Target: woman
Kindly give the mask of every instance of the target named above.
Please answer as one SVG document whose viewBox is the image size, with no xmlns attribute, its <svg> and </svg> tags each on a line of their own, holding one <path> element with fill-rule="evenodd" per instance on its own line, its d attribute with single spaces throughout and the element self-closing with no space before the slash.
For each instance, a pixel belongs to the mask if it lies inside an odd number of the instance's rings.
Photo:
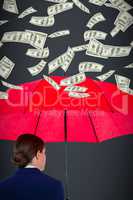
<svg viewBox="0 0 133 200">
<path fill-rule="evenodd" d="M 49 176 L 42 172 L 45 168 L 46 162 L 46 150 L 45 143 L 38 137 L 34 135 L 30 134 L 24 134 L 19 136 L 14 146 L 13 151 L 12 157 L 11 159 L 14 165 L 18 167 L 18 168 L 14 174 L 1 182 L 0 183 L 0 199 L 3 200 L 11 199 L 14 200 L 42 200 L 40 199 L 47 200 L 63 200 L 64 198 L 64 192 L 63 187 L 61 182 Z"/>
</svg>

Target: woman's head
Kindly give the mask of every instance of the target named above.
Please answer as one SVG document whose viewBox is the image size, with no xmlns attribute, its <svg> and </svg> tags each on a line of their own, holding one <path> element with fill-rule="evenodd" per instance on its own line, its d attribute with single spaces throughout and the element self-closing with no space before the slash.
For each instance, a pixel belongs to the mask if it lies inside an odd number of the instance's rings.
<svg viewBox="0 0 133 200">
<path fill-rule="evenodd" d="M 44 170 L 46 162 L 46 158 L 45 151 L 46 149 L 45 144 L 42 139 L 32 134 L 21 134 L 17 139 L 15 144 L 13 148 L 13 153 L 11 161 L 12 161 L 14 165 L 20 168 L 22 168 L 26 166 L 28 164 L 32 164 L 34 165 L 42 171 L 43 170 Z"/>
</svg>

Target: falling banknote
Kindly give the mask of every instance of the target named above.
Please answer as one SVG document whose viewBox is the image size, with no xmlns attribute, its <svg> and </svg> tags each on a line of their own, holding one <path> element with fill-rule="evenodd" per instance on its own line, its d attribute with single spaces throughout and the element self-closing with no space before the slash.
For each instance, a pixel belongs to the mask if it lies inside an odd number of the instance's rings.
<svg viewBox="0 0 133 200">
<path fill-rule="evenodd" d="M 44 79 L 57 90 L 59 90 L 61 88 L 60 85 L 51 78 L 45 75 L 43 75 Z"/>
<path fill-rule="evenodd" d="M 90 31 L 85 31 L 84 34 L 84 39 L 85 41 L 93 39 L 101 40 L 105 40 L 107 36 L 107 33 L 100 31 L 92 30 L 88 30 Z"/>
<path fill-rule="evenodd" d="M 26 55 L 31 57 L 38 58 L 47 58 L 49 55 L 49 48 L 47 47 L 43 49 L 28 49 L 26 53 Z"/>
<path fill-rule="evenodd" d="M 63 12 L 69 10 L 73 8 L 73 3 L 69 2 L 71 3 L 62 3 L 53 5 L 48 7 L 47 11 L 48 15 L 55 15 Z"/>
<path fill-rule="evenodd" d="M 79 86 L 69 86 L 65 88 L 64 91 L 69 92 L 85 92 L 89 89 L 88 88 Z"/>
<path fill-rule="evenodd" d="M 97 76 L 95 77 L 101 81 L 104 81 L 114 74 L 115 70 L 112 70 L 108 71 L 108 72 L 103 74 L 99 76 Z"/>
<path fill-rule="evenodd" d="M 126 77 L 116 74 L 115 73 L 115 78 L 117 85 L 117 86 L 120 90 L 125 92 L 129 92 L 130 79 Z"/>
<path fill-rule="evenodd" d="M 12 13 L 17 14 L 19 13 L 16 2 L 16 0 L 4 0 L 3 7 L 3 9 L 7 11 Z"/>
<path fill-rule="evenodd" d="M 47 36 L 50 38 L 56 38 L 62 36 L 69 35 L 70 34 L 70 30 L 64 30 L 60 31 L 57 31 Z"/>
<path fill-rule="evenodd" d="M 79 65 L 79 72 L 101 72 L 104 66 L 104 65 L 98 63 L 92 62 L 81 62 Z"/>
<path fill-rule="evenodd" d="M 47 63 L 43 60 L 41 60 L 38 64 L 32 67 L 27 68 L 29 72 L 30 72 L 32 76 L 36 76 L 37 75 L 41 72 L 42 72 L 42 71 L 44 68 L 46 64 Z"/>
<path fill-rule="evenodd" d="M 71 47 L 68 47 L 67 51 L 59 56 L 60 57 L 55 58 L 55 59 L 48 63 L 49 69 L 49 74 L 56 70 L 56 69 L 60 67 L 66 72 L 72 61 L 74 57 L 75 53 L 73 51 Z"/>
<path fill-rule="evenodd" d="M 17 17 L 21 19 L 27 16 L 36 12 L 38 11 L 32 7 L 30 7 L 26 9 Z"/>
<path fill-rule="evenodd" d="M 1 81 L 2 85 L 8 88 L 19 90 L 22 90 L 24 88 L 22 86 L 18 86 L 10 83 L 4 82 L 6 81 Z"/>
<path fill-rule="evenodd" d="M 4 56 L 0 61 L 0 76 L 4 78 L 5 79 L 7 79 L 10 75 L 15 65 L 15 63 L 11 61 L 8 57 Z"/>
<path fill-rule="evenodd" d="M 93 25 L 94 26 L 100 22 L 107 20 L 106 19 L 101 12 L 97 12 L 99 13 L 94 14 L 90 19 L 86 25 L 87 27 L 91 29 L 92 27 L 93 29 Z"/>
<path fill-rule="evenodd" d="M 90 12 L 88 8 L 81 2 L 78 0 L 72 0 L 75 5 L 83 11 L 89 14 Z"/>
<path fill-rule="evenodd" d="M 45 27 L 49 27 L 54 25 L 55 21 L 55 20 L 54 16 L 51 15 L 49 16 L 42 17 L 38 16 L 32 16 L 30 22 L 32 24 L 38 26 Z"/>
<path fill-rule="evenodd" d="M 85 73 L 78 73 L 78 74 L 71 76 L 62 80 L 61 79 L 60 85 L 63 86 L 68 86 L 76 84 L 78 84 L 85 81 L 86 79 Z"/>
<path fill-rule="evenodd" d="M 90 94 L 86 93 L 81 93 L 73 92 L 69 92 L 68 95 L 69 97 L 78 98 L 85 98 L 90 96 Z"/>
</svg>

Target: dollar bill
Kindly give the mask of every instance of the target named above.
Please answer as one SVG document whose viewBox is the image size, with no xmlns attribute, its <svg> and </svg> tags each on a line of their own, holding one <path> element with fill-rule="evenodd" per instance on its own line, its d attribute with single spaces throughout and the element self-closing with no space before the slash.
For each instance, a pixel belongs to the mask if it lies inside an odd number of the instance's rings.
<svg viewBox="0 0 133 200">
<path fill-rule="evenodd" d="M 88 49 L 88 44 L 84 44 L 82 45 L 77 46 L 73 47 L 72 46 L 72 50 L 75 52 L 78 52 L 83 51 Z"/>
<path fill-rule="evenodd" d="M 18 86 L 10 83 L 4 82 L 6 81 L 1 81 L 2 85 L 8 88 L 19 90 L 22 90 L 24 88 L 22 86 Z"/>
<path fill-rule="evenodd" d="M 104 65 L 98 63 L 92 62 L 81 62 L 79 65 L 79 72 L 101 72 L 104 66 Z"/>
<path fill-rule="evenodd" d="M 126 11 L 128 11 L 132 9 L 132 6 L 125 1 L 123 0 L 109 0 L 113 7 L 117 9 L 121 12 Z"/>
<path fill-rule="evenodd" d="M 0 76 L 4 78 L 5 79 L 7 79 L 10 75 L 15 65 L 15 63 L 11 61 L 8 57 L 4 56 L 0 61 Z"/>
<path fill-rule="evenodd" d="M 130 79 L 126 77 L 116 74 L 115 73 L 115 78 L 117 86 L 120 90 L 125 92 L 129 92 Z"/>
<path fill-rule="evenodd" d="M 91 3 L 95 5 L 100 6 L 104 5 L 107 1 L 108 0 L 89 0 L 89 3 Z"/>
<path fill-rule="evenodd" d="M 92 28 L 98 23 L 106 20 L 106 19 L 101 12 L 97 12 L 99 13 L 94 14 L 90 19 L 86 25 L 87 27 L 91 29 Z"/>
<path fill-rule="evenodd" d="M 30 34 L 31 36 L 28 41 L 29 44 L 38 49 L 43 49 L 47 38 L 47 33 L 34 31 L 30 30 L 25 30 L 25 32 Z"/>
<path fill-rule="evenodd" d="M 0 20 L 0 26 L 8 22 L 8 20 Z"/>
<path fill-rule="evenodd" d="M 102 31 L 90 30 L 87 31 L 85 31 L 84 34 L 84 40 L 86 41 L 91 39 L 104 40 L 106 39 L 107 35 L 108 34 Z"/>
<path fill-rule="evenodd" d="M 59 90 L 61 88 L 60 85 L 51 78 L 49 76 L 43 75 L 44 79 L 57 90 Z"/>
<path fill-rule="evenodd" d="M 68 48 L 65 55 L 64 56 L 64 64 L 60 67 L 66 72 L 67 71 L 71 63 L 74 58 L 75 54 L 71 47 L 68 47 Z"/>
<path fill-rule="evenodd" d="M 133 89 L 129 88 L 128 94 L 129 93 L 131 95 L 133 95 Z"/>
<path fill-rule="evenodd" d="M 68 86 L 76 84 L 78 84 L 85 81 L 86 79 L 85 73 L 78 73 L 78 74 L 71 76 L 62 80 L 61 79 L 60 85 L 63 86 Z"/>
<path fill-rule="evenodd" d="M 81 93 L 73 92 L 69 92 L 68 95 L 69 97 L 78 98 L 85 98 L 90 96 L 90 94 L 88 93 Z"/>
<path fill-rule="evenodd" d="M 3 45 L 3 44 L 0 40 L 0 47 L 4 46 Z"/>
<path fill-rule="evenodd" d="M 68 1 L 69 0 L 44 0 L 48 2 L 59 3 L 64 3 Z"/>
<path fill-rule="evenodd" d="M 83 3 L 78 0 L 72 0 L 75 5 L 83 11 L 89 14 L 90 12 L 90 11 Z"/>
<path fill-rule="evenodd" d="M 30 30 L 26 30 L 24 31 L 18 31 L 6 32 L 4 33 L 2 38 L 1 41 L 4 42 L 15 42 L 29 44 L 36 48 L 43 49 L 44 46 L 47 38 L 47 34 L 43 32 L 39 32 Z"/>
<path fill-rule="evenodd" d="M 49 55 L 49 48 L 47 47 L 43 49 L 28 49 L 26 53 L 26 55 L 31 57 L 38 58 L 47 58 Z"/>
<path fill-rule="evenodd" d="M 115 70 L 112 70 L 108 71 L 108 72 L 103 74 L 99 76 L 97 76 L 95 77 L 101 81 L 104 81 L 114 74 Z"/>
<path fill-rule="evenodd" d="M 55 21 L 55 20 L 54 16 L 50 15 L 48 16 L 43 17 L 37 16 L 32 16 L 30 22 L 32 24 L 38 26 L 45 27 L 49 27 L 54 25 Z"/>
<path fill-rule="evenodd" d="M 32 7 L 30 7 L 26 9 L 17 17 L 21 19 L 27 16 L 36 12 L 38 11 Z"/>
<path fill-rule="evenodd" d="M 68 47 L 67 51 L 56 58 L 50 62 L 48 63 L 49 69 L 49 74 L 56 70 L 56 69 L 60 67 L 66 72 L 72 61 L 75 55 L 75 54 L 72 49 L 71 47 Z"/>
<path fill-rule="evenodd" d="M 119 46 L 105 45 L 98 41 L 94 39 L 93 39 L 91 40 L 90 40 L 87 51 L 86 52 L 87 55 L 91 55 L 92 56 L 104 58 L 115 57 L 124 57 L 129 55 L 132 48 L 131 46 Z"/>
<path fill-rule="evenodd" d="M 130 64 L 124 67 L 125 68 L 133 68 L 133 63 Z"/>
<path fill-rule="evenodd" d="M 131 46 L 132 48 L 133 46 L 133 42 L 132 40 L 130 44 Z"/>
<path fill-rule="evenodd" d="M 85 92 L 89 89 L 88 88 L 79 86 L 67 86 L 64 90 L 64 91 L 69 92 Z"/>
<path fill-rule="evenodd" d="M 30 42 L 31 34 L 32 33 L 28 33 L 27 31 L 27 33 L 23 31 L 13 31 L 11 32 L 6 32 L 4 33 L 2 38 L 1 41 L 4 42 L 15 42 L 22 43 L 26 43 L 26 44 Z"/>
<path fill-rule="evenodd" d="M 0 91 L 0 99 L 6 99 L 4 100 L 8 99 L 8 93 L 6 92 Z"/>
<path fill-rule="evenodd" d="M 4 0 L 3 7 L 3 9 L 7 11 L 12 13 L 17 14 L 19 13 L 17 5 L 16 0 Z"/>
<path fill-rule="evenodd" d="M 56 38 L 62 36 L 69 35 L 70 34 L 70 30 L 64 30 L 60 31 L 57 31 L 47 36 L 50 38 Z"/>
<path fill-rule="evenodd" d="M 32 67 L 27 68 L 27 69 L 30 73 L 32 76 L 36 76 L 37 75 L 41 72 L 42 72 L 45 66 L 46 66 L 46 62 L 43 60 L 41 60 L 38 64 Z"/>
<path fill-rule="evenodd" d="M 55 15 L 63 12 L 69 10 L 73 8 L 73 4 L 71 1 L 70 3 L 68 2 L 66 3 L 62 3 L 53 5 L 48 7 L 47 11 L 48 15 Z"/>
<path fill-rule="evenodd" d="M 115 26 L 110 33 L 113 38 L 118 32 L 119 34 L 119 31 L 125 32 L 133 23 L 133 17 L 130 13 L 126 12 L 122 11 L 124 12 L 120 12 L 117 17 L 114 23 L 115 25 Z"/>
</svg>

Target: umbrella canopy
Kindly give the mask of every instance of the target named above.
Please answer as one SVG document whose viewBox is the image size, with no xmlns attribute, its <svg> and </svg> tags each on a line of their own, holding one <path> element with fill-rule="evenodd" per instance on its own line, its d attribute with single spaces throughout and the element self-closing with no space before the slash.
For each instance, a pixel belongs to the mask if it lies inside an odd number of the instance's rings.
<svg viewBox="0 0 133 200">
<path fill-rule="evenodd" d="M 28 83 L 22 84 L 23 90 L 8 89 L 9 100 L 0 100 L 1 109 L 0 112 L 0 139 L 15 140 L 17 136 L 24 132 L 28 132 L 35 134 L 43 139 L 47 142 L 63 142 L 67 140 L 69 142 L 101 142 L 116 137 L 133 133 L 133 126 L 132 122 L 133 114 L 133 105 L 132 107 L 133 96 L 119 90 L 115 84 L 95 81 L 87 77 L 86 81 L 79 85 L 88 88 L 89 97 L 83 98 L 76 98 L 69 97 L 67 92 L 64 91 L 64 88 L 58 91 L 58 92 L 46 81 L 44 79 Z M 58 84 L 64 78 L 56 76 L 52 77 Z M 126 104 L 122 105 L 124 100 Z"/>
</svg>

